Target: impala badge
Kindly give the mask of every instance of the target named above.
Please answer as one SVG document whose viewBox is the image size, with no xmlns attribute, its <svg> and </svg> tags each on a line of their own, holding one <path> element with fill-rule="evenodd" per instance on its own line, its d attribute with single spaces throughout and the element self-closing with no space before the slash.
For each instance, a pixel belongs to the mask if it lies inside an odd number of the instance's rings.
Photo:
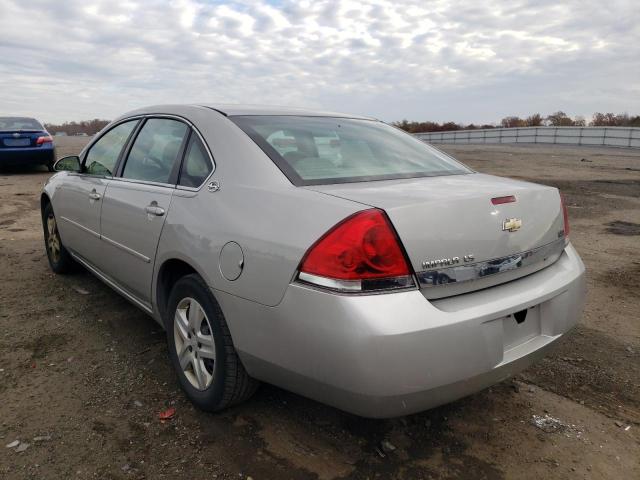
<svg viewBox="0 0 640 480">
<path fill-rule="evenodd" d="M 520 219 L 515 218 L 511 218 L 503 221 L 502 230 L 505 231 L 514 232 L 520 229 L 522 225 L 522 220 Z"/>
<path fill-rule="evenodd" d="M 447 268 L 445 267 L 456 265 L 461 263 L 461 259 L 465 263 L 473 262 L 475 258 L 473 254 L 469 254 L 462 257 L 462 258 L 457 256 L 446 258 L 431 260 L 427 260 L 421 263 L 425 270 L 430 270 L 440 268 Z"/>
</svg>

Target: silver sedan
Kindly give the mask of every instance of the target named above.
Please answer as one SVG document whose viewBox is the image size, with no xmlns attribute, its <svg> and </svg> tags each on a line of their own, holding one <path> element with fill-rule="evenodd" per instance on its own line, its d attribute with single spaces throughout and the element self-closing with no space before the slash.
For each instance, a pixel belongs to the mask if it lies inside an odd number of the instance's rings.
<svg viewBox="0 0 640 480">
<path fill-rule="evenodd" d="M 60 159 L 41 196 L 45 243 L 52 270 L 64 274 L 80 264 L 155 319 L 167 330 L 169 355 L 184 393 L 199 407 L 213 412 L 247 399 L 262 380 L 350 412 L 369 417 L 392 417 L 424 410 L 473 393 L 513 375 L 537 359 L 579 321 L 585 297 L 584 265 L 569 241 L 569 224 L 561 196 L 555 188 L 476 173 L 442 152 L 378 120 L 356 116 L 303 110 L 236 106 L 153 106 L 123 115 L 103 129 L 78 156 Z"/>
</svg>

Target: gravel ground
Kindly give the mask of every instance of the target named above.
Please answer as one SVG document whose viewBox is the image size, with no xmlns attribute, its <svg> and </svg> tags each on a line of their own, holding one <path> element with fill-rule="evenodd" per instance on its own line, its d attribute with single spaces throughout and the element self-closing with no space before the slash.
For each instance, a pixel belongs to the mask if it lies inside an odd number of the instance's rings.
<svg viewBox="0 0 640 480">
<path fill-rule="evenodd" d="M 588 266 L 589 298 L 581 324 L 551 355 L 516 378 L 449 405 L 408 417 L 385 421 L 361 419 L 265 384 L 249 402 L 214 416 L 195 410 L 180 392 L 168 362 L 164 334 L 153 321 L 86 272 L 62 277 L 50 273 L 44 252 L 39 214 L 39 192 L 49 174 L 41 169 L 0 171 L 0 470 L 1 479 L 141 479 L 178 478 L 201 479 L 283 479 L 554 478 L 640 478 L 640 176 L 640 151 L 548 146 L 449 146 L 443 148 L 478 171 L 532 180 L 560 187 L 567 196 L 572 222 L 571 238 Z M 78 152 L 87 138 L 56 138 L 59 156 Z M 177 410 L 172 420 L 160 421 L 157 415 L 171 406 Z"/>
</svg>

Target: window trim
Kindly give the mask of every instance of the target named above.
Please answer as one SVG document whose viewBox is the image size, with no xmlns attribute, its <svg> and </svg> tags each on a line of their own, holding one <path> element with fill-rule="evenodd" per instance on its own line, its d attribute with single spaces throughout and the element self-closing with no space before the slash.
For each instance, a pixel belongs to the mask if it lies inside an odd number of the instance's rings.
<svg viewBox="0 0 640 480">
<path fill-rule="evenodd" d="M 147 185 L 160 186 L 172 188 L 176 188 L 177 178 L 175 175 L 175 169 L 177 164 L 181 165 L 185 149 L 186 141 L 190 136 L 192 127 L 181 118 L 168 118 L 171 120 L 178 121 L 186 126 L 186 131 L 170 173 L 168 182 L 157 182 L 123 177 L 124 170 L 133 146 L 147 122 L 152 119 L 162 119 L 167 117 L 158 115 L 148 115 L 143 118 L 135 132 L 135 136 L 131 138 L 127 145 L 125 150 L 126 154 L 120 159 L 116 169 L 116 174 L 112 179 L 124 181 L 131 183 L 137 183 Z"/>
<path fill-rule="evenodd" d="M 181 161 L 178 170 L 177 168 L 176 184 L 176 188 L 183 190 L 192 191 L 198 191 L 206 183 L 213 173 L 215 169 L 215 163 L 210 161 L 212 168 L 211 172 L 205 178 L 201 184 L 196 187 L 190 187 L 179 184 L 182 172 L 187 158 L 187 154 L 192 143 L 192 137 L 194 141 L 199 139 L 207 151 L 207 145 L 202 141 L 201 137 L 197 138 L 193 136 L 193 132 L 190 133 L 184 146 L 184 149 Z"/>
<path fill-rule="evenodd" d="M 211 165 L 212 169 L 210 173 L 204 181 L 197 187 L 189 187 L 178 185 L 176 179 L 176 189 L 181 190 L 187 191 L 194 192 L 200 191 L 204 185 L 208 183 L 210 179 L 214 174 L 217 166 L 213 155 L 209 146 L 204 137 L 198 129 L 192 123 L 185 119 L 188 125 L 191 126 L 191 134 L 195 133 L 198 137 L 202 143 L 205 148 L 209 161 Z M 180 161 L 180 170 L 178 170 L 178 175 L 181 170 L 185 155 L 186 149 L 185 150 Z"/>
<path fill-rule="evenodd" d="M 95 145 L 98 142 L 106 135 L 114 129 L 127 122 L 136 120 L 138 121 L 130 133 L 119 153 L 114 166 L 114 170 L 117 174 L 120 162 L 123 154 L 127 149 L 133 135 L 137 133 L 139 127 L 142 122 L 140 122 L 141 116 L 133 116 L 122 120 L 109 126 L 109 128 L 103 131 L 90 142 L 81 153 L 81 172 L 77 173 L 80 175 L 84 175 L 95 178 L 100 178 L 111 179 L 115 177 L 114 173 L 112 171 L 112 175 L 101 175 L 88 173 L 85 168 L 87 158 L 91 150 Z"/>
<path fill-rule="evenodd" d="M 133 120 L 141 120 L 134 128 L 120 153 L 115 165 L 115 175 L 107 176 L 91 175 L 83 172 L 82 174 L 100 178 L 104 178 L 132 183 L 137 183 L 147 185 L 168 187 L 181 190 L 196 192 L 200 190 L 209 180 L 216 170 L 216 163 L 209 146 L 204 137 L 201 133 L 190 120 L 179 115 L 159 113 L 133 115 L 119 120 L 102 133 L 89 144 L 81 154 L 82 164 L 83 168 L 89 151 L 97 141 L 114 128 L 123 123 Z M 173 183 L 162 183 L 123 178 L 121 174 L 124 168 L 124 164 L 132 146 L 146 120 L 152 118 L 167 118 L 177 120 L 186 124 L 188 129 L 185 139 L 188 140 L 194 131 L 204 146 L 210 163 L 212 167 L 211 173 L 199 187 L 188 187 L 177 185 L 177 178 L 172 175 L 171 179 L 176 181 Z M 187 144 L 183 141 L 179 155 L 179 166 L 181 167 L 184 160 L 185 150 L 183 147 Z"/>
<path fill-rule="evenodd" d="M 121 177 L 126 161 L 134 143 L 138 136 L 141 130 L 144 126 L 147 120 L 147 117 L 141 117 L 138 124 L 132 133 L 131 137 L 128 140 L 123 150 L 123 153 L 118 160 L 113 177 L 116 178 Z"/>
<path fill-rule="evenodd" d="M 180 173 L 186 156 L 190 140 L 193 134 L 193 129 L 189 128 L 183 140 L 180 150 L 179 161 L 175 163 L 172 169 L 170 178 L 174 181 L 176 188 L 179 186 Z"/>
</svg>

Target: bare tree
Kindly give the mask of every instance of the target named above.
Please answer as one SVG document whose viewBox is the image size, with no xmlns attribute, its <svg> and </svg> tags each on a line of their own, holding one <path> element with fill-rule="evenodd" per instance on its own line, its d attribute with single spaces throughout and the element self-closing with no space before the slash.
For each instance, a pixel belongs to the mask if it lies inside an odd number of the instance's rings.
<svg viewBox="0 0 640 480">
<path fill-rule="evenodd" d="M 110 122 L 106 120 L 94 119 L 92 120 L 86 120 L 78 122 L 73 121 L 71 122 L 65 122 L 61 124 L 45 124 L 45 126 L 50 133 L 64 132 L 70 135 L 85 134 L 90 135 L 94 135 Z"/>
<path fill-rule="evenodd" d="M 551 126 L 574 126 L 574 121 L 562 111 L 558 111 L 552 114 L 547 117 L 547 120 Z"/>
<path fill-rule="evenodd" d="M 455 130 L 459 130 L 463 128 L 462 125 L 452 122 L 448 122 L 441 124 L 429 121 L 421 122 L 409 121 L 405 119 L 400 122 L 394 122 L 393 125 L 410 133 L 431 132 Z"/>
<path fill-rule="evenodd" d="M 515 116 L 508 116 L 510 117 L 506 117 L 501 120 L 501 126 L 504 128 L 512 128 L 526 126 L 526 124 L 524 120 L 519 117 Z"/>
<path fill-rule="evenodd" d="M 527 126 L 531 127 L 542 126 L 543 124 L 543 118 L 539 113 L 535 113 L 535 114 L 528 116 L 525 120 L 526 127 Z"/>
<path fill-rule="evenodd" d="M 539 113 L 535 113 L 523 119 L 517 116 L 507 116 L 501 120 L 500 127 L 504 128 L 525 127 L 535 127 L 547 124 L 553 126 L 578 126 L 582 127 L 588 124 L 583 116 L 577 116 L 573 119 L 561 110 L 549 115 L 545 118 Z M 480 128 L 485 129 L 496 128 L 495 125 L 486 124 L 478 125 L 472 123 L 467 125 L 450 122 L 441 123 L 429 121 L 419 122 L 405 120 L 394 122 L 393 125 L 411 133 L 448 131 L 464 129 L 469 130 Z M 640 127 L 640 115 L 632 116 L 626 113 L 617 114 L 595 112 L 589 126 L 627 126 Z M 74 121 L 66 125 L 76 125 Z M 91 122 L 99 122 L 97 119 Z M 89 122 L 80 122 L 84 124 Z"/>
<path fill-rule="evenodd" d="M 613 114 L 615 113 L 601 113 L 597 112 L 593 114 L 592 120 L 590 123 L 591 126 L 628 126 L 632 124 L 632 120 L 627 113 Z"/>
</svg>

